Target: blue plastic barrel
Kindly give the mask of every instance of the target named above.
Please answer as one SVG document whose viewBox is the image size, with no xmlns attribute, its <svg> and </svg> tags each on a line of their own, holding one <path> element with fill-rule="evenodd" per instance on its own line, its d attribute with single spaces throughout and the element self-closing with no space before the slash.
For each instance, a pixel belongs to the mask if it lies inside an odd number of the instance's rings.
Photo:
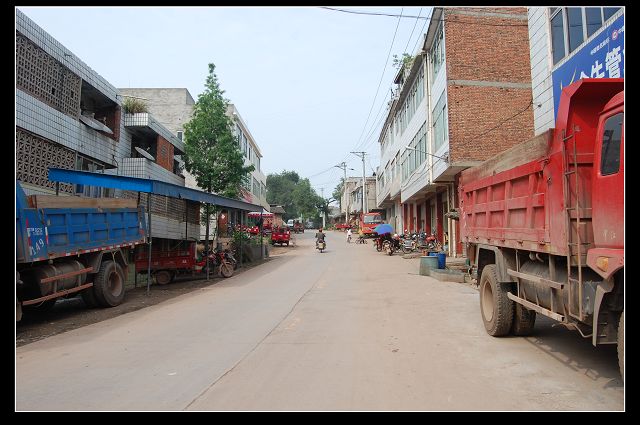
<svg viewBox="0 0 640 425">
<path fill-rule="evenodd" d="M 438 269 L 445 269 L 446 265 L 446 253 L 442 252 L 438 252 L 440 253 L 437 253 L 438 261 Z"/>
</svg>

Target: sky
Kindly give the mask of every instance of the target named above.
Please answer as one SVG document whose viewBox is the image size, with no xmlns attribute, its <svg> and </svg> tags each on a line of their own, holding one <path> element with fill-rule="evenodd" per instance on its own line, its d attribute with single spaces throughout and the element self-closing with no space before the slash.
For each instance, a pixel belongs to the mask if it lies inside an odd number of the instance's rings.
<svg viewBox="0 0 640 425">
<path fill-rule="evenodd" d="M 362 160 L 350 151 L 366 151 L 366 174 L 370 176 L 379 164 L 380 150 L 377 140 L 386 115 L 386 107 L 397 68 L 393 68 L 393 56 L 420 50 L 428 24 L 427 18 L 431 13 L 430 7 L 347 7 L 339 9 L 399 15 L 404 17 L 353 14 L 313 7 L 18 7 L 21 11 L 99 74 L 117 88 L 142 87 L 187 88 L 195 100 L 203 91 L 209 63 L 215 63 L 217 76 L 225 97 L 236 106 L 262 153 L 261 168 L 265 175 L 294 169 L 303 178 L 307 177 L 318 194 L 328 199 L 344 174 L 336 165 L 346 161 L 349 176 L 362 176 Z"/>
</svg>

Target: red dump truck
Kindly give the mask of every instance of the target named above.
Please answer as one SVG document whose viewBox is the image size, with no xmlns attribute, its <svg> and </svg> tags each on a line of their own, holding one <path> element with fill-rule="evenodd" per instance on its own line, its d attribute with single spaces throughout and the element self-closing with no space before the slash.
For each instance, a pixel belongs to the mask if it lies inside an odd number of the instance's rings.
<svg viewBox="0 0 640 425">
<path fill-rule="evenodd" d="M 459 212 L 462 241 L 466 243 L 468 256 L 479 278 L 480 308 L 486 330 L 491 336 L 526 335 L 532 332 L 537 313 L 551 318 L 591 339 L 593 345 L 617 343 L 620 372 L 624 378 L 624 85 L 623 79 L 582 79 L 562 91 L 556 122 L 556 127 L 477 166 L 462 172 L 459 187 Z"/>
</svg>

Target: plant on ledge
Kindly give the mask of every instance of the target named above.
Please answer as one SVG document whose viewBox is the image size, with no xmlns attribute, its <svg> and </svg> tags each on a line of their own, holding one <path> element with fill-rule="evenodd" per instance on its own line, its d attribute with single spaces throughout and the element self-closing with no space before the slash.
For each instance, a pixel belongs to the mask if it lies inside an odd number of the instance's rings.
<svg viewBox="0 0 640 425">
<path fill-rule="evenodd" d="M 140 99 L 130 97 L 126 97 L 122 105 L 125 113 L 129 114 L 144 113 L 148 112 L 148 107 L 147 103 Z"/>
</svg>

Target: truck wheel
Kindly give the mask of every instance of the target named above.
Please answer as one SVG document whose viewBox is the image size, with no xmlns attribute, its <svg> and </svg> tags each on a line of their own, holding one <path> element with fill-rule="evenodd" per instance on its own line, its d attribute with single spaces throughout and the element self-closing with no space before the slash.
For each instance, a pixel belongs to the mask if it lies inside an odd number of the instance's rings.
<svg viewBox="0 0 640 425">
<path fill-rule="evenodd" d="M 515 302 L 514 309 L 514 316 L 511 331 L 514 335 L 519 336 L 526 336 L 530 335 L 533 331 L 536 317 L 536 312 L 532 310 L 527 309 L 520 304 Z"/>
<path fill-rule="evenodd" d="M 619 321 L 617 343 L 618 358 L 619 364 L 619 368 L 622 379 L 624 380 L 624 310 L 621 314 Z"/>
<path fill-rule="evenodd" d="M 507 297 L 510 284 L 498 282 L 496 267 L 493 263 L 485 266 L 483 270 L 480 282 L 480 301 L 481 313 L 485 328 L 488 334 L 492 336 L 503 336 L 509 333 L 513 320 L 514 310 L 513 301 Z"/>
<path fill-rule="evenodd" d="M 113 307 L 121 304 L 124 298 L 124 284 L 125 280 L 123 271 L 120 265 L 113 261 L 110 260 L 102 262 L 99 271 L 96 275 L 94 281 L 94 293 L 97 301 L 100 306 L 109 307 Z"/>
<path fill-rule="evenodd" d="M 170 272 L 166 270 L 161 270 L 155 273 L 155 275 L 156 283 L 160 285 L 165 285 L 171 282 L 172 280 L 172 276 Z"/>
<path fill-rule="evenodd" d="M 233 269 L 232 265 L 228 262 L 224 261 L 221 265 L 219 271 L 222 276 L 226 278 L 231 277 L 233 274 Z"/>
</svg>

